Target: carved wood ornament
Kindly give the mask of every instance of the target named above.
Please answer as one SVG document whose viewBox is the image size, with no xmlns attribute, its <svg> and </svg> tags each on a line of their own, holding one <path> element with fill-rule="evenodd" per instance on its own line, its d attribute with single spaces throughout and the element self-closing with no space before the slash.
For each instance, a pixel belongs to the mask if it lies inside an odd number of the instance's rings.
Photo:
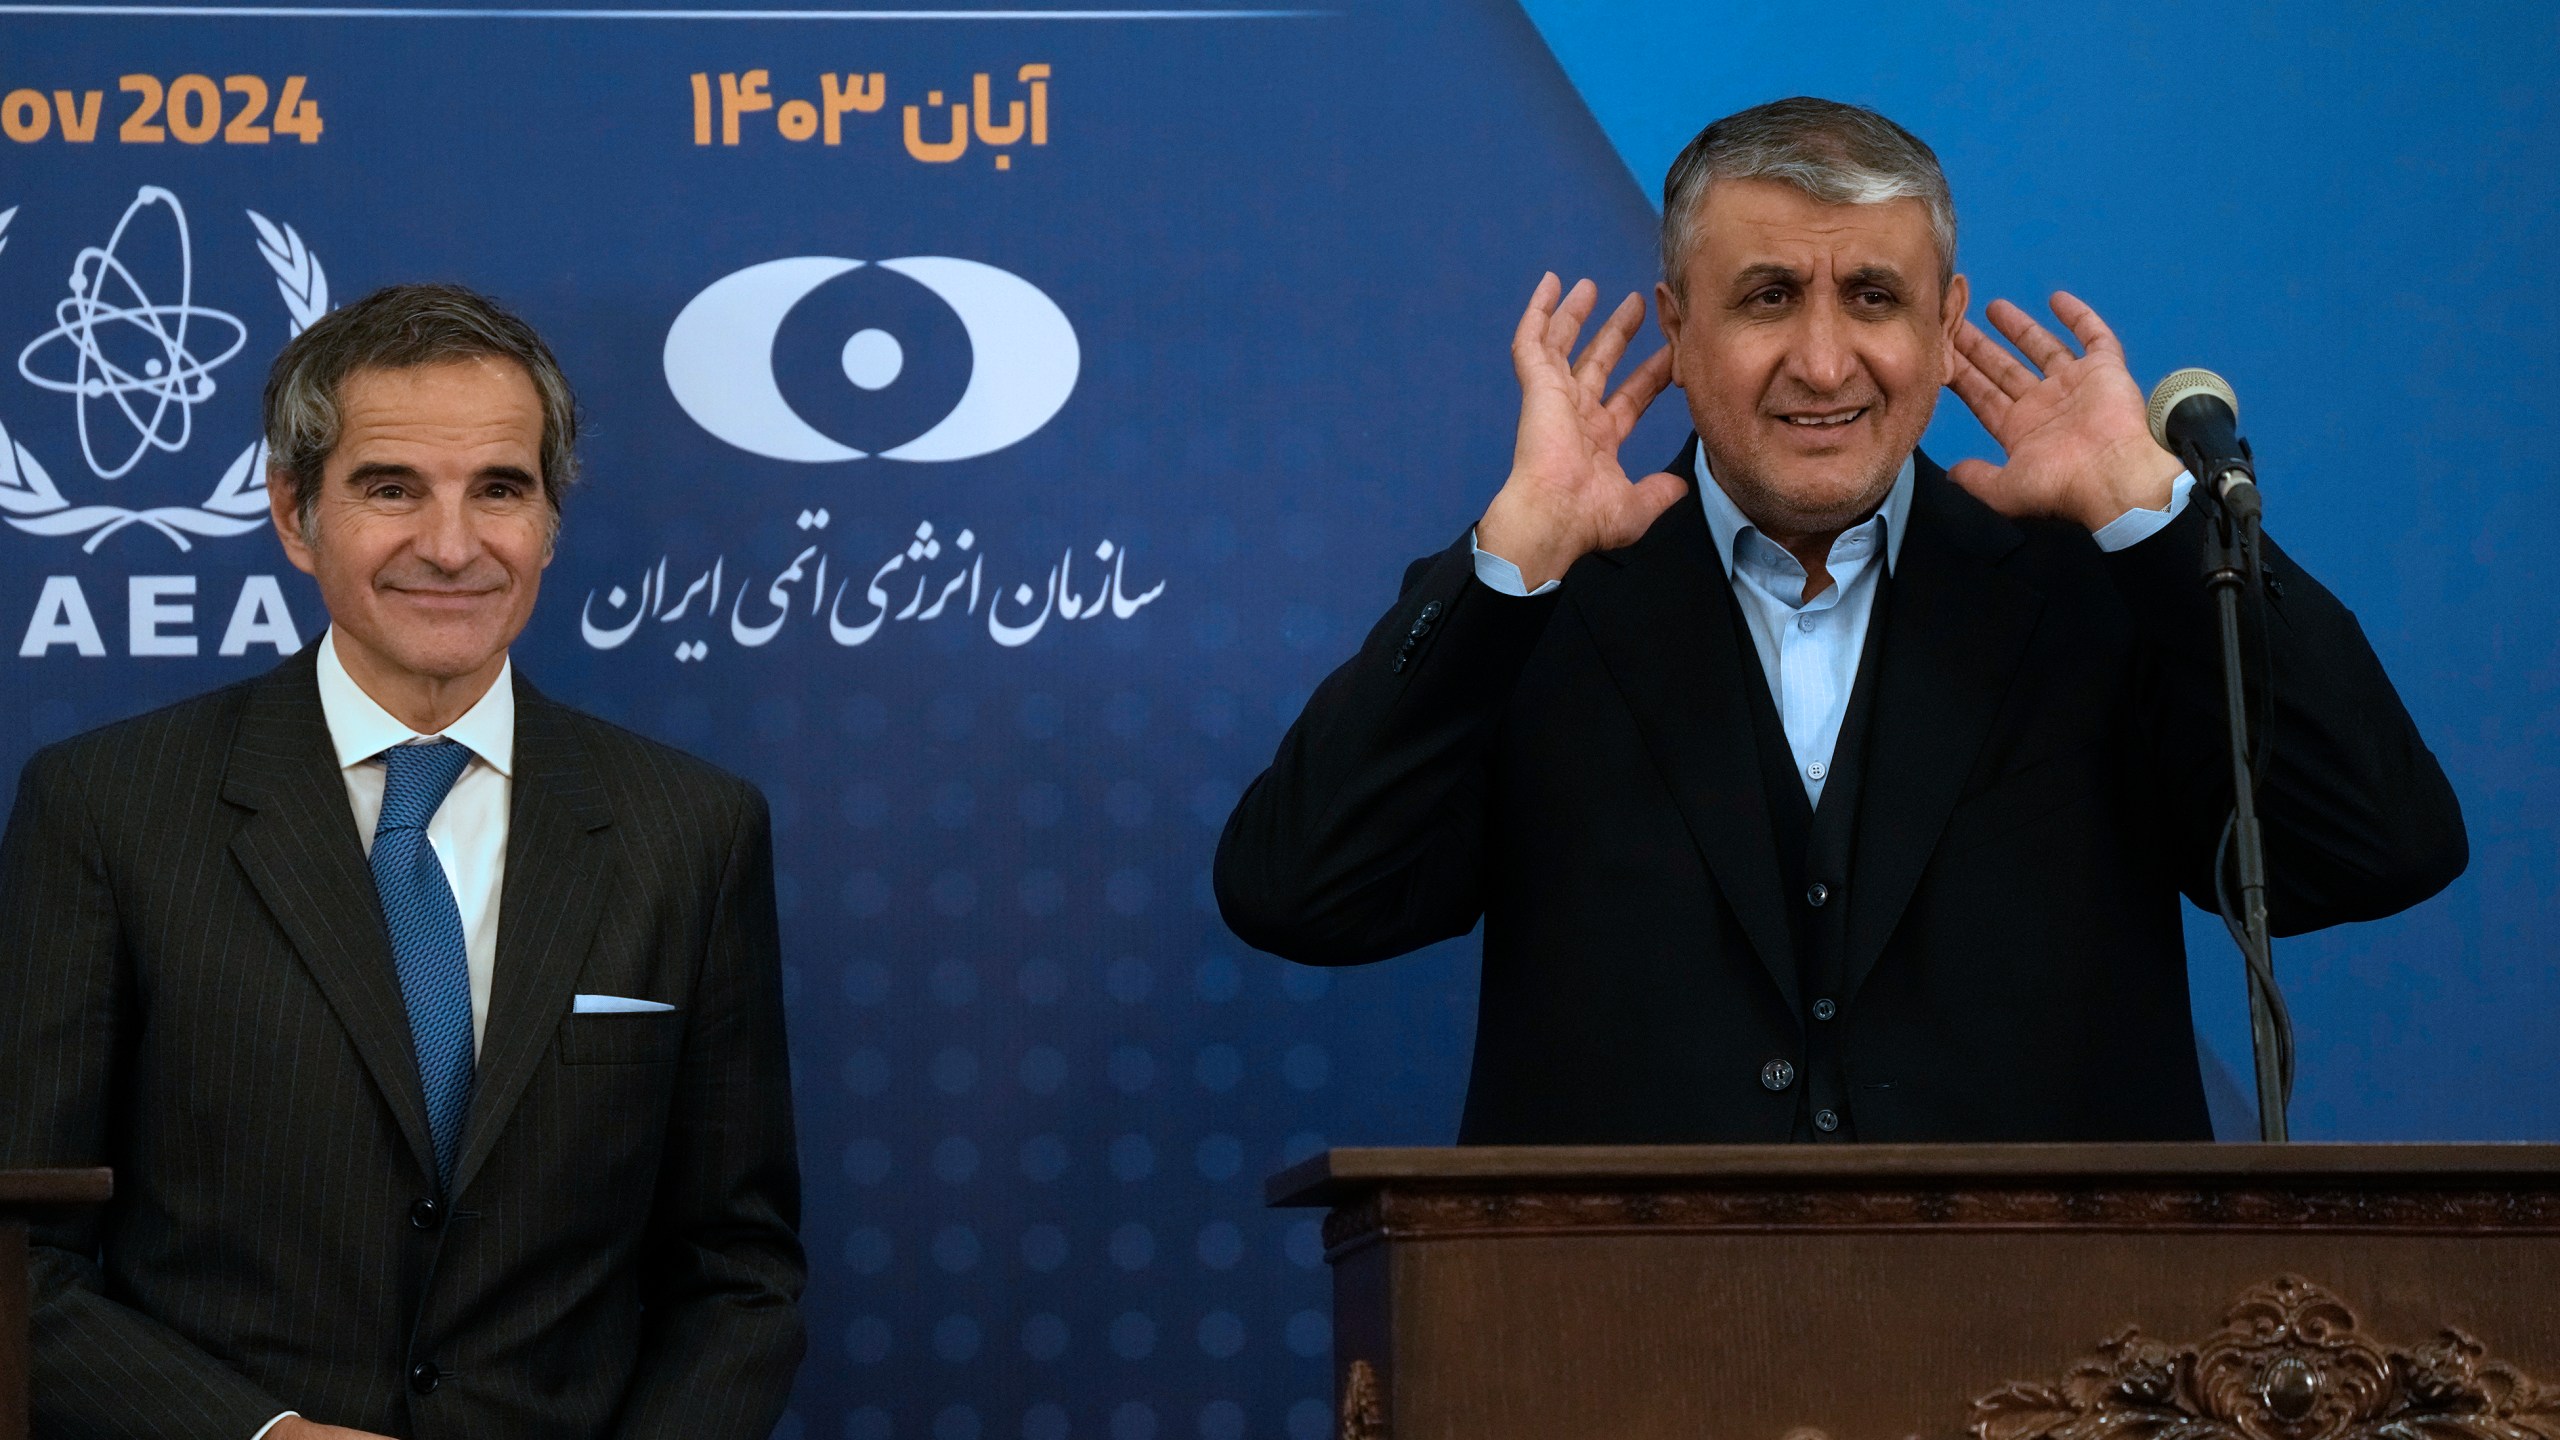
<svg viewBox="0 0 2560 1440">
<path fill-rule="evenodd" d="M 2560 1389 L 2539 1385 L 2508 1364 L 2487 1359 L 2483 1345 L 2455 1328 L 2416 1350 L 2388 1349 L 2358 1332 L 2358 1319 L 2338 1295 L 2289 1274 L 2253 1288 L 2232 1304 L 2223 1330 L 2198 1344 L 2174 1347 L 2127 1328 L 2057 1383 L 2016 1383 L 1976 1401 L 1969 1434 L 1979 1440 L 2560 1440 Z"/>
<path fill-rule="evenodd" d="M 1368 1360 L 1354 1359 L 1347 1366 L 1341 1387 L 1338 1421 L 1338 1440 L 1390 1440 L 1383 1390 L 1373 1365 Z"/>
</svg>

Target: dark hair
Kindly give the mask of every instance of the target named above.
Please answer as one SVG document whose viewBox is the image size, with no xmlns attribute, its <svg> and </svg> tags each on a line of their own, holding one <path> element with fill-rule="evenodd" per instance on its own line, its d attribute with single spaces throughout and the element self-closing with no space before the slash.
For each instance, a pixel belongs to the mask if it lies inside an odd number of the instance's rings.
<svg viewBox="0 0 2560 1440">
<path fill-rule="evenodd" d="M 1925 204 L 1939 255 L 1942 285 L 1954 276 L 1956 219 L 1949 188 L 1934 151 L 1910 132 L 1871 108 L 1811 97 L 1795 97 L 1759 105 L 1715 121 L 1699 133 L 1676 159 L 1665 178 L 1660 241 L 1663 278 L 1677 294 L 1682 286 L 1681 266 L 1693 242 L 1694 219 L 1712 182 L 1765 178 L 1789 184 L 1825 204 L 1875 204 L 1903 198 L 1920 199 Z"/>
<path fill-rule="evenodd" d="M 293 486 L 302 534 L 311 537 L 324 467 L 342 433 L 341 391 L 347 379 L 361 370 L 405 368 L 486 357 L 512 359 L 526 370 L 540 398 L 544 418 L 540 457 L 542 490 L 556 523 L 563 494 L 576 482 L 576 398 L 550 349 L 531 326 L 490 298 L 457 285 L 405 284 L 386 287 L 322 317 L 287 343 L 270 370 L 263 398 L 263 421 L 271 483 L 279 475 Z"/>
</svg>

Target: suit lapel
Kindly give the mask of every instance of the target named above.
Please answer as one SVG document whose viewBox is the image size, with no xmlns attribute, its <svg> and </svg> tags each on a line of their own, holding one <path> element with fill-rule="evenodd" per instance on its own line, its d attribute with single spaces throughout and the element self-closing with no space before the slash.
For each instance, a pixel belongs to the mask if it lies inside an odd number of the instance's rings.
<svg viewBox="0 0 2560 1440">
<path fill-rule="evenodd" d="M 1689 496 L 1666 512 L 1636 544 L 1577 568 L 1564 593 L 1588 626 L 1696 846 L 1773 982 L 1792 1007 L 1798 1000 L 1795 963 L 1746 682 L 1756 673 L 1757 658 L 1743 655 L 1730 612 L 1734 602 L 1700 504 L 1691 444 L 1669 469 L 1692 485 Z"/>
<path fill-rule="evenodd" d="M 453 1189 L 460 1195 L 485 1162 L 570 1006 L 573 985 L 588 953 L 600 913 L 608 846 L 600 832 L 612 822 L 603 792 L 561 709 L 518 678 L 516 751 L 494 973 L 473 1102 Z"/>
<path fill-rule="evenodd" d="M 374 881 L 364 857 L 320 702 L 314 649 L 308 647 L 254 684 L 226 762 L 224 800 L 251 812 L 233 836 L 231 850 L 326 998 L 393 1114 L 424 1177 L 436 1173 L 414 1045 Z"/>
<path fill-rule="evenodd" d="M 1882 643 L 1862 780 L 1849 890 L 1845 963 L 1848 992 L 1853 994 L 1872 968 L 1906 907 L 2011 683 L 2042 609 L 2043 592 L 1998 565 L 2024 538 L 2015 527 L 1953 484 L 1936 465 L 1920 455 L 1907 530 L 1890 582 L 1893 592 L 1881 633 L 1867 643 Z"/>
</svg>

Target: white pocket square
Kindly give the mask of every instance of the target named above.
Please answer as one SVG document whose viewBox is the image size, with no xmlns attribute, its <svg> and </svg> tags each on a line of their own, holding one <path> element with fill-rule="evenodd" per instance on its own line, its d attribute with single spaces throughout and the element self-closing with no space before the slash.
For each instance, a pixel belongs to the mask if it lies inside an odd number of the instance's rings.
<svg viewBox="0 0 2560 1440">
<path fill-rule="evenodd" d="M 573 997 L 573 1014 L 618 1014 L 667 1012 L 675 1009 L 674 1005 L 648 1000 L 601 994 L 578 994 Z"/>
</svg>

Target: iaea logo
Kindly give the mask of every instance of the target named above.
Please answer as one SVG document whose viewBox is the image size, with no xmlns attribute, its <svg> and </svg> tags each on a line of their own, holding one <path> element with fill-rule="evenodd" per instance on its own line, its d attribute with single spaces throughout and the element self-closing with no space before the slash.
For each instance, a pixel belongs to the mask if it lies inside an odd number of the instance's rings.
<svg viewBox="0 0 2560 1440">
<path fill-rule="evenodd" d="M 828 256 L 799 256 L 764 262 L 720 278 L 688 303 L 668 331 L 663 358 L 669 389 L 688 415 L 712 435 L 738 448 L 773 459 L 809 463 L 855 460 L 867 455 L 811 426 L 782 395 L 772 363 L 776 338 L 790 312 L 819 286 L 867 262 Z M 979 262 L 944 256 L 915 256 L 875 262 L 932 290 L 960 319 L 974 354 L 966 387 L 952 409 L 917 437 L 880 452 L 881 458 L 925 462 L 962 460 L 992 453 L 1029 437 L 1055 416 L 1072 393 L 1081 367 L 1079 342 L 1067 317 L 1043 291 L 1010 272 Z M 877 391 L 896 381 L 904 366 L 904 351 L 897 338 L 877 328 L 848 335 L 839 356 L 845 379 L 860 389 Z"/>
<path fill-rule="evenodd" d="M 180 198 L 164 187 L 140 186 L 104 243 L 81 248 L 69 267 L 67 294 L 53 306 L 54 323 L 18 349 L 15 369 L 28 386 L 66 397 L 87 469 L 99 482 L 120 482 L 155 453 L 181 454 L 194 436 L 194 411 L 220 388 L 215 374 L 243 352 L 249 329 L 238 315 L 199 302 L 192 232 Z M 17 530 L 46 537 L 87 537 L 82 549 L 95 553 L 106 539 L 133 525 L 157 532 L 182 550 L 191 549 L 189 537 L 229 537 L 267 528 L 264 442 L 251 439 L 196 506 L 78 503 L 66 495 L 35 455 L 0 423 L 0 518 Z M 327 275 L 295 229 L 245 211 L 285 307 L 288 339 L 330 310 Z M 0 250 L 16 211 L 0 208 Z M 150 255 L 156 264 L 135 260 L 128 252 Z"/>
</svg>

